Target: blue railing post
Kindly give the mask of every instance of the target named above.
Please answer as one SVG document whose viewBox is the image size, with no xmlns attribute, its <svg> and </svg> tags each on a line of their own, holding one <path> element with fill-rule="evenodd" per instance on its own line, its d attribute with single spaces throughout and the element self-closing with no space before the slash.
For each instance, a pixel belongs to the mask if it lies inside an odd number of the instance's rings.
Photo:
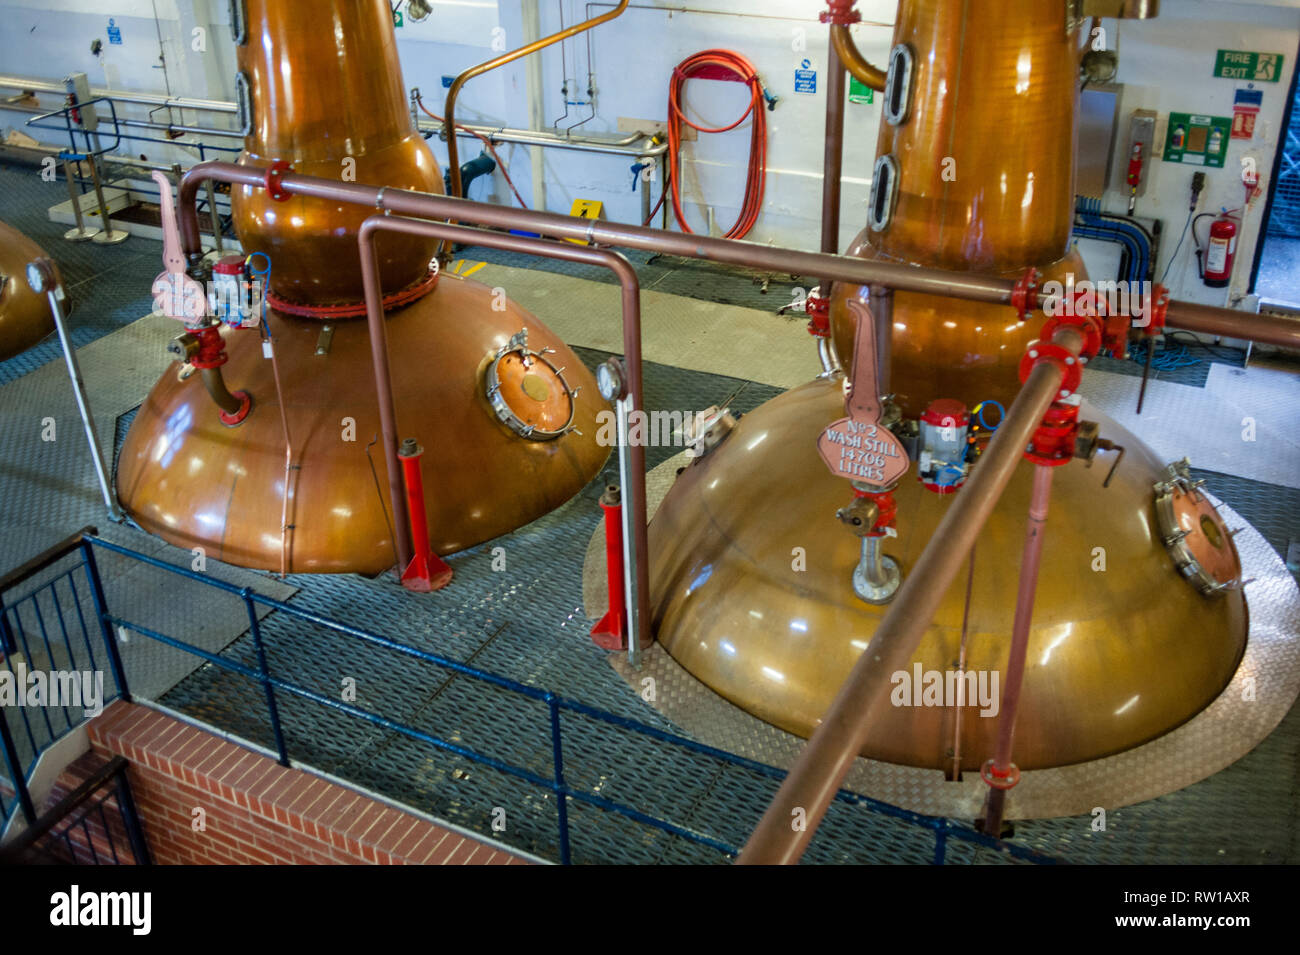
<svg viewBox="0 0 1300 955">
<path fill-rule="evenodd" d="M 558 697 L 549 692 L 544 696 L 549 708 L 552 740 L 554 790 L 557 801 L 557 819 L 560 841 L 560 859 L 562 866 L 571 864 L 567 801 L 567 788 L 564 781 L 560 723 L 560 709 Z"/>
<path fill-rule="evenodd" d="M 125 765 L 117 772 L 116 787 L 116 795 L 128 842 L 137 865 L 153 865 L 152 860 L 131 790 Z"/>
<path fill-rule="evenodd" d="M 87 578 L 105 646 L 109 657 L 110 665 L 121 698 L 128 703 L 132 701 L 115 635 L 108 619 L 109 615 L 106 598 L 90 539 L 83 538 L 80 543 L 87 572 Z"/>
<path fill-rule="evenodd" d="M 270 680 L 266 656 L 260 633 L 260 626 L 252 596 L 252 590 L 246 587 L 241 590 L 240 594 L 245 604 L 249 621 L 251 634 L 258 662 L 258 674 L 264 690 L 280 765 L 288 767 L 290 763 L 279 717 L 278 708 L 273 686 Z"/>
<path fill-rule="evenodd" d="M 17 652 L 17 644 L 9 622 L 6 609 L 3 600 L 3 594 L 0 594 L 0 645 L 5 655 L 11 655 Z"/>
<path fill-rule="evenodd" d="M 935 828 L 935 849 L 933 863 L 934 865 L 941 866 L 945 864 L 946 854 L 946 847 L 950 822 L 947 818 L 940 818 Z"/>
<path fill-rule="evenodd" d="M 0 741 L 2 741 L 6 763 L 13 786 L 28 825 L 34 824 L 37 814 L 26 783 L 26 779 L 6 717 L 0 712 Z"/>
</svg>

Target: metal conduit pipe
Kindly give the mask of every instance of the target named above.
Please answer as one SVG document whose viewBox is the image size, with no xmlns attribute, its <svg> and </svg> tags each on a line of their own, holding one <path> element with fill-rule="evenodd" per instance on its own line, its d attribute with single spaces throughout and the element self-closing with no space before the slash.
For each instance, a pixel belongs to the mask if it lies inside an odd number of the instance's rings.
<svg viewBox="0 0 1300 955">
<path fill-rule="evenodd" d="M 403 491 L 397 429 L 388 360 L 386 331 L 374 241 L 377 232 L 392 231 L 558 259 L 608 268 L 620 282 L 628 413 L 642 411 L 641 320 L 638 277 L 634 269 L 623 255 L 606 250 L 443 223 L 378 214 L 365 219 L 358 233 L 369 328 L 399 558 L 405 568 L 412 555 L 407 508 Z M 627 605 L 635 616 L 631 634 L 642 634 L 649 621 L 647 514 L 645 486 L 645 448 L 635 443 L 627 448 L 631 482 L 623 490 L 624 526 L 632 528 L 632 575 L 635 591 Z"/>
<path fill-rule="evenodd" d="M 454 198 L 241 166 L 212 160 L 190 168 L 181 179 L 178 214 L 183 248 L 188 256 L 201 255 L 196 199 L 206 180 L 264 187 L 269 179 L 286 193 L 362 205 L 414 217 L 458 220 L 495 228 L 535 232 L 552 238 L 574 238 L 591 245 L 631 248 L 778 272 L 788 272 L 867 286 L 874 284 L 904 291 L 1009 305 L 1016 282 L 1009 279 L 789 249 L 747 241 L 674 233 L 646 227 L 494 205 Z M 1229 309 L 1171 301 L 1165 321 L 1172 327 L 1300 349 L 1300 321 L 1282 316 L 1249 314 Z"/>
<path fill-rule="evenodd" d="M 158 107 L 168 107 L 198 111 L 238 114 L 237 103 L 226 101 L 176 97 L 165 95 L 122 91 L 92 86 L 90 93 L 92 98 L 107 97 L 119 102 Z M 64 82 L 39 80 L 9 75 L 0 75 L 0 88 L 16 89 L 25 92 L 42 92 L 66 96 L 68 92 Z M 4 108 L 12 108 L 13 104 L 0 104 Z"/>
<path fill-rule="evenodd" d="M 468 123 L 457 123 L 460 130 L 477 132 L 497 142 L 544 147 L 602 154 L 657 158 L 667 151 L 667 143 L 653 144 L 648 134 L 640 131 L 618 137 L 582 136 L 561 135 L 544 131 Z M 200 109 L 223 113 L 237 113 L 236 104 L 222 101 L 172 100 L 165 103 L 166 97 L 131 94 L 111 90 L 95 89 L 93 95 L 108 97 L 118 102 Z M 212 135 L 243 140 L 242 131 L 196 126 L 181 126 L 153 121 L 121 118 L 119 124 L 161 132 L 191 132 L 197 135 Z M 0 88 L 8 87 L 30 91 L 66 94 L 61 84 L 13 77 L 0 77 Z M 0 109 L 33 114 L 47 112 L 43 107 L 16 102 L 0 102 Z M 447 127 L 445 123 L 420 119 L 416 124 L 419 131 L 441 134 Z"/>
<path fill-rule="evenodd" d="M 957 495 L 912 570 L 903 583 L 872 638 L 743 849 L 738 864 L 793 864 L 801 857 L 853 763 L 870 736 L 880 707 L 887 705 L 892 674 L 906 667 L 933 617 L 1020 462 L 1027 445 L 1060 390 L 1064 366 L 1042 360 L 1033 369 L 961 493 Z M 1064 326 L 1052 340 L 1077 357 L 1084 342 L 1079 330 Z M 807 825 L 797 829 L 790 822 L 799 811 Z"/>
<path fill-rule="evenodd" d="M 621 0 L 613 10 L 582 22 L 468 69 L 457 76 L 448 91 L 443 114 L 446 130 L 451 131 L 455 129 L 455 105 L 460 91 L 468 80 L 531 54 L 618 17 L 626 10 L 629 0 Z M 456 137 L 449 132 L 446 137 L 449 157 L 448 163 L 451 173 L 452 196 L 460 196 L 462 192 L 459 170 L 458 147 Z"/>
</svg>

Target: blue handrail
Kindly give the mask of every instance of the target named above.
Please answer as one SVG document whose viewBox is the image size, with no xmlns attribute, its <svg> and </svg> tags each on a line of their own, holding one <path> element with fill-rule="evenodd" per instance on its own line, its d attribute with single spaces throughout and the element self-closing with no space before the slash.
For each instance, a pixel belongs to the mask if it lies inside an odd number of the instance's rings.
<svg viewBox="0 0 1300 955">
<path fill-rule="evenodd" d="M 559 862 L 571 863 L 568 799 L 595 807 L 734 857 L 740 849 L 720 839 L 618 801 L 567 784 L 564 769 L 562 714 L 566 711 L 780 781 L 785 771 L 515 680 L 375 634 L 126 547 L 86 533 L 66 544 L 61 556 L 79 551 L 82 562 L 18 601 L 27 600 L 80 569 L 85 572 L 115 683 L 115 698 L 131 699 L 113 628 L 123 628 L 193 656 L 261 685 L 280 764 L 291 765 L 277 697 L 282 693 L 304 699 L 524 781 L 556 796 Z M 256 610 L 259 606 L 506 690 L 546 705 L 551 743 L 551 774 L 546 775 L 341 700 L 334 699 L 276 675 L 269 670 Z M 257 666 L 229 659 L 110 612 L 93 554 L 96 547 L 238 597 L 246 607 Z M 842 789 L 836 800 L 931 831 L 935 839 L 933 863 L 944 864 L 949 842 L 954 839 L 1007 854 L 1017 860 L 1042 864 L 1060 861 L 1028 848 L 1002 841 L 948 819 L 927 816 Z M 20 800 L 26 795 L 25 783 L 35 759 L 25 768 L 17 767 L 18 757 L 6 724 L 2 742 Z M 0 633 L 7 641 L 12 634 L 6 619 L 13 608 L 0 603 Z M 83 616 L 81 626 L 92 665 L 95 659 Z M 0 593 L 20 582 L 10 578 L 0 585 Z M 60 611 L 60 624 L 67 638 L 66 624 Z M 6 819 L 12 810 L 0 801 Z"/>
</svg>

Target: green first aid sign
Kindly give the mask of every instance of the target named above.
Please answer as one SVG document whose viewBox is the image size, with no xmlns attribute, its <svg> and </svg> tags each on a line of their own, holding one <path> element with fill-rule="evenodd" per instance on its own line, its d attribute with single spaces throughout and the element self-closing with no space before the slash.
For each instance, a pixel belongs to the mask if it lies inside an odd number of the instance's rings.
<svg viewBox="0 0 1300 955">
<path fill-rule="evenodd" d="M 1280 82 L 1283 59 L 1283 54 L 1247 52 L 1242 51 L 1218 50 L 1214 74 L 1216 77 L 1257 82 Z"/>
</svg>

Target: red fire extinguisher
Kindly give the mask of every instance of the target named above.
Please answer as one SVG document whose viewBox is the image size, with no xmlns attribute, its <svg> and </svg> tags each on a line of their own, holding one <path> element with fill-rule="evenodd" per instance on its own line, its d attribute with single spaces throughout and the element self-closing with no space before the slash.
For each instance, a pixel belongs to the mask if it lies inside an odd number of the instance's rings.
<svg viewBox="0 0 1300 955">
<path fill-rule="evenodd" d="M 1198 261 L 1201 267 L 1201 276 L 1206 286 L 1216 288 L 1226 287 L 1229 283 L 1233 267 L 1236 252 L 1238 225 L 1236 218 L 1236 209 L 1231 212 L 1224 210 L 1215 218 L 1210 227 L 1208 244 L 1202 249 L 1199 242 L 1197 251 Z"/>
</svg>

